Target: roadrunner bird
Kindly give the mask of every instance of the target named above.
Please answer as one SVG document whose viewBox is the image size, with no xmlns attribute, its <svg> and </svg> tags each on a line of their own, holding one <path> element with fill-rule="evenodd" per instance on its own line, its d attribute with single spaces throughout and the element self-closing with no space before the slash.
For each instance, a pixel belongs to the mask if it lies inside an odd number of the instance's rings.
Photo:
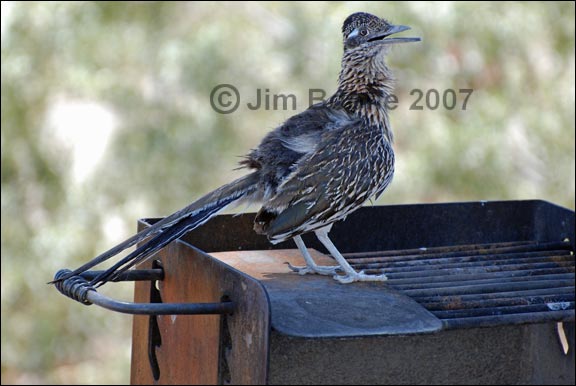
<svg viewBox="0 0 576 386">
<path fill-rule="evenodd" d="M 101 285 L 148 258 L 167 244 L 204 223 L 231 203 L 241 201 L 264 203 L 256 216 L 254 226 L 256 232 L 267 236 L 273 244 L 293 238 L 306 262 L 306 266 L 289 268 L 300 274 L 332 275 L 339 283 L 350 283 L 356 281 L 385 281 L 387 276 L 356 272 L 339 252 L 328 236 L 333 223 L 344 218 L 372 197 L 378 197 L 390 183 L 394 170 L 393 137 L 385 104 L 392 91 L 392 76 L 383 59 L 392 44 L 419 41 L 419 38 L 389 36 L 410 29 L 406 26 L 396 25 L 368 13 L 354 13 L 345 20 L 342 28 L 344 49 L 337 91 L 328 99 L 292 117 L 267 135 L 256 149 L 252 150 L 240 164 L 253 172 L 221 187 L 114 247 L 61 279 L 81 273 L 146 239 L 150 239 L 93 280 L 91 285 Z M 313 231 L 339 265 L 332 266 L 318 266 L 311 257 L 300 235 Z"/>
</svg>

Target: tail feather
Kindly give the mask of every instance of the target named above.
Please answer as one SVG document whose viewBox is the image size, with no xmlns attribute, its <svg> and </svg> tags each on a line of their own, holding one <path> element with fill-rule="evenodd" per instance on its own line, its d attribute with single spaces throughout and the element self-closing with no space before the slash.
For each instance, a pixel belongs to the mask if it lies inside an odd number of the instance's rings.
<svg viewBox="0 0 576 386">
<path fill-rule="evenodd" d="M 145 260 L 171 242 L 206 222 L 214 215 L 226 207 L 231 202 L 236 199 L 230 199 L 230 202 L 224 201 L 219 205 L 209 209 L 202 213 L 184 219 L 179 223 L 162 232 L 141 246 L 114 265 L 93 279 L 90 284 L 99 286 L 108 281 L 116 279 L 120 275 L 127 270 Z"/>
<path fill-rule="evenodd" d="M 216 214 L 233 202 L 250 195 L 256 191 L 258 179 L 257 173 L 252 173 L 223 186 L 199 199 L 188 206 L 168 216 L 107 251 L 65 276 L 57 281 L 61 281 L 81 273 L 107 260 L 128 248 L 150 237 L 155 236 L 107 270 L 92 280 L 91 285 L 97 284 L 101 285 L 108 281 L 113 279 L 133 266 L 141 262 L 175 239 L 203 224 Z"/>
</svg>

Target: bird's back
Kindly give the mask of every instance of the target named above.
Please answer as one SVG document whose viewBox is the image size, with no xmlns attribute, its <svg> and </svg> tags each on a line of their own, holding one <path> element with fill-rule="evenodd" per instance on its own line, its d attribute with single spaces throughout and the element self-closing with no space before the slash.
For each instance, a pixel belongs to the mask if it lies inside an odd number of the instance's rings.
<svg viewBox="0 0 576 386">
<path fill-rule="evenodd" d="M 252 151 L 242 163 L 259 171 L 264 189 L 263 206 L 255 220 L 255 231 L 267 235 L 272 242 L 279 242 L 330 224 L 341 219 L 372 197 L 381 193 L 391 180 L 394 168 L 394 156 L 392 147 L 384 135 L 382 128 L 357 115 L 350 114 L 341 108 L 333 107 L 326 102 L 313 106 L 288 120 L 266 136 L 258 148 Z"/>
</svg>

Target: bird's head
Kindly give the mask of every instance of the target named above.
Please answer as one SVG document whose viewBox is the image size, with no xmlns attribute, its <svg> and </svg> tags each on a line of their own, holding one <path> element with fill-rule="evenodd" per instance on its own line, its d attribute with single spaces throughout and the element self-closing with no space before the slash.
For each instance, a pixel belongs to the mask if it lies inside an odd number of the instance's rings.
<svg viewBox="0 0 576 386">
<path fill-rule="evenodd" d="M 359 12 L 351 15 L 345 20 L 342 28 L 344 44 L 344 51 L 349 52 L 361 50 L 365 56 L 368 53 L 378 54 L 391 44 L 420 41 L 421 39 L 417 37 L 400 37 L 390 38 L 391 35 L 410 29 L 410 27 L 401 25 L 394 25 L 383 19 L 368 13 Z"/>
</svg>

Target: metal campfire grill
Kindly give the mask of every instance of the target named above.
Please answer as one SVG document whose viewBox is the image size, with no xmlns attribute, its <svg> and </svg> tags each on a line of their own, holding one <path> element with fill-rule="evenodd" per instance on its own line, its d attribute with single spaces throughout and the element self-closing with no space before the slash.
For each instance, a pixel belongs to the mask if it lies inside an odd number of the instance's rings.
<svg viewBox="0 0 576 386">
<path fill-rule="evenodd" d="M 92 290 L 80 295 L 81 283 L 96 273 L 90 272 L 59 287 L 64 293 L 85 303 L 93 302 L 118 311 L 145 314 L 134 316 L 131 383 L 266 384 L 544 384 L 574 384 L 575 259 L 573 254 L 575 233 L 574 212 L 543 201 L 506 201 L 364 207 L 333 226 L 331 238 L 355 269 L 387 273 L 387 283 L 356 283 L 343 286 L 329 277 L 313 275 L 300 276 L 290 271 L 285 264 L 303 265 L 303 258 L 290 242 L 273 245 L 252 231 L 253 214 L 219 216 L 173 243 L 123 279 L 135 281 L 135 304 L 117 304 Z M 303 237 L 319 265 L 335 264 L 312 234 Z M 157 220 L 142 220 L 140 229 Z"/>
<path fill-rule="evenodd" d="M 575 266 L 571 243 L 567 240 L 559 242 L 548 242 L 528 241 L 464 245 L 457 246 L 345 254 L 347 259 L 356 270 L 363 269 L 367 272 L 384 270 L 389 278 L 388 283 L 390 287 L 411 297 L 441 320 L 446 328 L 486 326 L 532 322 L 567 321 L 573 319 L 574 302 Z"/>
</svg>

